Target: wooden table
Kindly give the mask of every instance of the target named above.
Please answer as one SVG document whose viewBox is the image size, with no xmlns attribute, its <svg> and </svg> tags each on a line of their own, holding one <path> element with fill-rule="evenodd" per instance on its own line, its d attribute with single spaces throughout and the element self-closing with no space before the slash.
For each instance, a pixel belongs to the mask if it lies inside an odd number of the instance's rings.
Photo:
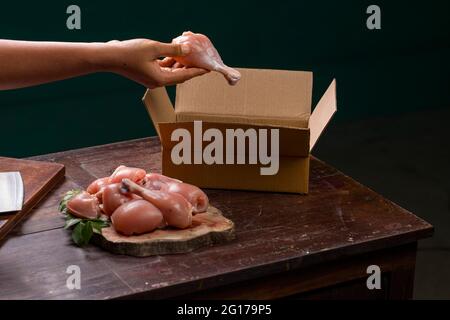
<svg viewBox="0 0 450 320">
<path fill-rule="evenodd" d="M 92 245 L 82 249 L 72 245 L 69 232 L 63 229 L 63 220 L 57 210 L 58 201 L 67 190 L 86 186 L 96 178 L 110 174 L 115 167 L 122 164 L 160 171 L 160 144 L 157 138 L 150 138 L 35 157 L 34 159 L 59 162 L 66 166 L 66 179 L 39 204 L 25 221 L 17 227 L 0 249 L 0 299 L 99 299 L 122 298 L 279 298 L 284 297 L 314 299 L 319 298 L 382 298 L 401 299 L 412 298 L 417 241 L 432 235 L 434 227 L 317 159 L 311 161 L 310 195 L 303 195 L 215 190 L 207 190 L 212 204 L 220 209 L 236 223 L 237 239 L 229 244 L 201 249 L 189 254 L 159 256 L 140 258 L 110 254 Z M 382 270 L 382 290 L 368 290 L 366 286 L 367 266 L 377 264 Z M 81 289 L 69 290 L 66 285 L 68 275 L 65 271 L 69 265 L 78 265 L 81 270 Z"/>
</svg>

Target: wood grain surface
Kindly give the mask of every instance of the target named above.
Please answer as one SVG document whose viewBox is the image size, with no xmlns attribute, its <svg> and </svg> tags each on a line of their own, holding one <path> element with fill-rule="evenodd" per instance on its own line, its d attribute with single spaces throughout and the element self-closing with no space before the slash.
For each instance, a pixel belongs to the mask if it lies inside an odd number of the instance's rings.
<svg viewBox="0 0 450 320">
<path fill-rule="evenodd" d="M 50 193 L 14 231 L 0 250 L 0 299 L 99 299 L 122 298 L 169 298 L 229 286 L 239 286 L 260 279 L 276 278 L 286 273 L 301 275 L 309 270 L 335 265 L 369 254 L 371 263 L 377 263 L 378 256 L 372 254 L 414 243 L 433 234 L 431 225 L 314 157 L 311 162 L 310 193 L 306 195 L 219 190 L 206 190 L 212 204 L 222 211 L 224 215 L 235 223 L 236 240 L 219 246 L 206 247 L 189 253 L 141 258 L 113 254 L 93 245 L 81 249 L 73 245 L 69 233 L 61 228 L 64 222 L 57 209 L 58 201 L 67 190 L 76 187 L 86 187 L 93 179 L 111 174 L 118 165 L 124 164 L 158 172 L 161 164 L 160 145 L 157 138 L 148 138 L 36 157 L 35 160 L 55 161 L 66 166 L 66 180 Z M 81 268 L 81 290 L 71 290 L 66 287 L 67 276 L 66 270 L 72 264 Z M 350 263 L 358 268 L 356 273 L 361 277 L 366 276 L 363 264 Z M 326 275 L 314 283 L 323 285 L 332 277 L 329 268 Z M 408 273 L 408 280 L 414 273 L 414 265 L 408 265 Z M 290 280 L 283 285 L 297 285 Z M 336 278 L 340 271 L 335 267 Z"/>
<path fill-rule="evenodd" d="M 64 178 L 64 166 L 60 164 L 37 161 L 0 157 L 0 172 L 19 171 L 21 174 L 24 186 L 24 201 L 22 210 L 18 212 L 8 213 L 4 214 L 0 213 L 0 246 L 2 241 L 13 228 L 16 225 L 23 219 L 24 219 L 31 209 L 58 183 Z"/>
</svg>

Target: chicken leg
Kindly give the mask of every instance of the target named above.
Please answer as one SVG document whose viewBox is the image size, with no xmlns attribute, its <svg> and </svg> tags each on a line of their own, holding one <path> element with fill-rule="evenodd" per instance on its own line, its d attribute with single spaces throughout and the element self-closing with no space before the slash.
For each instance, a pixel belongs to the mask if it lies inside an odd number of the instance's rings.
<svg viewBox="0 0 450 320">
<path fill-rule="evenodd" d="M 202 34 L 186 31 L 180 36 L 172 40 L 172 43 L 189 45 L 191 52 L 185 56 L 181 57 L 173 57 L 176 61 L 187 67 L 197 67 L 222 73 L 230 85 L 234 85 L 241 79 L 241 74 L 236 70 L 224 64 L 218 52 L 208 37 Z"/>
<path fill-rule="evenodd" d="M 135 182 L 137 182 L 145 177 L 146 173 L 146 171 L 142 169 L 139 168 L 127 167 L 123 165 L 119 165 L 121 166 L 117 167 L 110 177 L 109 179 L 109 183 L 120 183 L 124 178 L 130 179 Z"/>
<path fill-rule="evenodd" d="M 135 183 L 129 179 L 122 179 L 121 192 L 126 194 L 131 193 L 136 194 L 154 205 L 162 212 L 164 219 L 168 225 L 183 229 L 189 227 L 192 222 L 192 215 L 193 207 L 184 197 L 176 193 L 171 193 L 164 191 L 156 191 L 145 188 Z"/>
<path fill-rule="evenodd" d="M 173 193 L 177 193 L 183 196 L 193 207 L 193 214 L 204 212 L 206 211 L 209 205 L 209 201 L 207 195 L 199 188 L 193 185 L 185 183 L 179 180 L 172 178 L 156 173 L 149 173 L 142 181 L 142 185 L 146 188 L 152 190 L 159 190 Z"/>
</svg>

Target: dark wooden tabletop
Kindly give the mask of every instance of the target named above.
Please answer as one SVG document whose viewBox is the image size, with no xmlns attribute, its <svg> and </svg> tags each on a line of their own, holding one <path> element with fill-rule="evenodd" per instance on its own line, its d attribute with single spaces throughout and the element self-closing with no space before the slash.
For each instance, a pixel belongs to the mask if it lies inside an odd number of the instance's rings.
<svg viewBox="0 0 450 320">
<path fill-rule="evenodd" d="M 62 228 L 64 222 L 57 209 L 60 198 L 67 190 L 86 186 L 96 178 L 108 175 L 120 164 L 139 167 L 154 171 L 160 171 L 160 145 L 157 138 L 143 139 L 35 157 L 32 159 L 58 162 L 66 165 L 66 179 L 39 204 L 25 221 L 17 227 L 0 249 L 0 299 L 100 299 L 130 297 L 166 298 L 194 292 L 322 263 L 345 256 L 349 256 L 410 243 L 431 235 L 434 230 L 431 225 L 317 159 L 313 159 L 311 163 L 310 194 L 304 195 L 217 190 L 207 190 L 212 204 L 222 210 L 224 214 L 235 222 L 237 239 L 225 245 L 204 248 L 188 254 L 159 256 L 140 258 L 110 254 L 92 245 L 82 249 L 72 244 L 69 232 Z M 81 290 L 69 290 L 66 286 L 67 276 L 66 270 L 69 265 L 78 265 L 81 270 Z"/>
</svg>

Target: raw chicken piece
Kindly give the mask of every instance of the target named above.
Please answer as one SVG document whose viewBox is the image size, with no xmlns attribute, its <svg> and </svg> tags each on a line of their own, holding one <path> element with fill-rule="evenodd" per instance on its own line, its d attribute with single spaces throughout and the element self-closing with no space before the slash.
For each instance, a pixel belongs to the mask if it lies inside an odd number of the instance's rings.
<svg viewBox="0 0 450 320">
<path fill-rule="evenodd" d="M 180 36 L 172 40 L 172 43 L 189 45 L 191 52 L 185 56 L 181 57 L 173 57 L 176 61 L 187 67 L 197 67 L 222 73 L 230 85 L 234 85 L 241 79 L 241 74 L 236 70 L 224 64 L 218 52 L 208 37 L 202 34 L 197 33 L 193 33 L 190 31 L 186 31 Z"/>
<path fill-rule="evenodd" d="M 182 181 L 180 180 L 165 176 L 161 174 L 155 173 L 148 173 L 142 181 L 141 183 L 145 188 L 153 190 L 160 190 L 160 189 L 165 187 L 167 183 L 171 182 L 178 183 L 182 183 Z"/>
<path fill-rule="evenodd" d="M 107 185 L 105 186 L 104 186 L 96 193 L 95 194 L 95 195 L 97 198 L 100 204 L 102 204 L 103 200 L 103 192 Z"/>
<path fill-rule="evenodd" d="M 104 187 L 102 193 L 102 210 L 107 216 L 111 216 L 111 215 L 117 208 L 123 204 L 132 200 L 133 199 L 131 196 L 122 194 L 120 191 L 120 183 L 110 184 Z"/>
<path fill-rule="evenodd" d="M 67 208 L 71 214 L 79 218 L 84 219 L 94 219 L 100 217 L 100 209 L 98 199 L 94 196 L 85 191 L 82 191 L 67 202 Z"/>
<path fill-rule="evenodd" d="M 105 178 L 100 178 L 92 182 L 88 187 L 86 191 L 91 194 L 95 194 L 101 190 L 101 188 L 109 184 L 109 177 L 103 177 Z"/>
<path fill-rule="evenodd" d="M 203 212 L 207 210 L 209 204 L 209 200 L 206 194 L 199 188 L 193 185 L 181 182 L 180 180 L 174 179 L 160 174 L 154 173 L 149 173 L 143 180 L 143 186 L 148 189 L 155 190 L 160 190 L 173 193 L 177 193 L 183 196 L 193 207 L 193 214 Z"/>
<path fill-rule="evenodd" d="M 147 180 L 153 181 L 157 180 L 165 183 L 172 182 L 182 183 L 182 181 L 177 179 L 173 178 L 157 173 L 151 172 L 153 173 L 148 173 L 143 180 L 144 184 Z"/>
<path fill-rule="evenodd" d="M 129 179 L 122 179 L 121 191 L 125 193 L 134 193 L 153 204 L 162 212 L 164 219 L 168 225 L 179 228 L 186 228 L 190 226 L 192 222 L 192 205 L 182 196 L 176 193 L 171 193 L 163 191 L 158 191 L 147 189 L 133 182 Z"/>
<path fill-rule="evenodd" d="M 176 193 L 182 195 L 193 207 L 193 212 L 194 214 L 208 211 L 207 210 L 209 205 L 209 201 L 208 197 L 201 189 L 196 186 L 190 184 L 184 183 L 171 182 L 167 183 L 168 188 L 167 191 L 172 193 Z"/>
<path fill-rule="evenodd" d="M 146 171 L 142 169 L 138 168 L 128 167 L 122 165 L 116 168 L 116 169 L 110 177 L 109 182 L 110 183 L 119 183 L 124 179 L 126 178 L 132 180 L 133 182 L 137 182 L 141 180 L 145 177 L 146 173 Z"/>
<path fill-rule="evenodd" d="M 151 232 L 160 226 L 163 221 L 163 216 L 160 210 L 155 206 L 149 202 L 144 200 L 133 200 L 123 204 L 115 210 L 111 217 L 111 219 L 114 229 L 118 232 L 128 236 L 135 234 L 141 234 Z"/>
</svg>

